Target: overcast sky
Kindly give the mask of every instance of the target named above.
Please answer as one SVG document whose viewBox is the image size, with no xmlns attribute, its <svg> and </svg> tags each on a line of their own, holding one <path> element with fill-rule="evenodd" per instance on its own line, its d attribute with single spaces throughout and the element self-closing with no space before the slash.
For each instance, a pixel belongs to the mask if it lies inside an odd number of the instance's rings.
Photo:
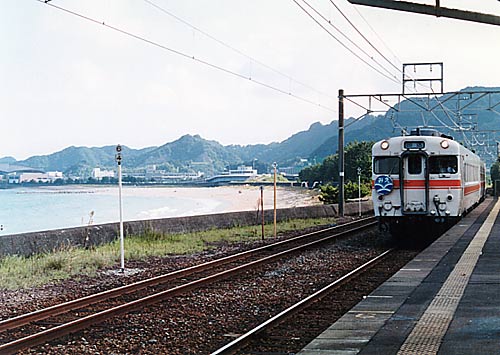
<svg viewBox="0 0 500 355">
<path fill-rule="evenodd" d="M 0 156 L 13 156 L 19 160 L 35 155 L 49 154 L 70 146 L 102 146 L 120 143 L 133 148 L 162 145 L 186 134 L 197 134 L 225 145 L 267 143 L 281 141 L 316 122 L 329 123 L 337 118 L 337 92 L 342 88 L 348 93 L 396 93 L 401 91 L 401 85 L 378 72 L 357 58 L 315 23 L 291 0 L 53 0 L 49 3 L 75 12 L 158 44 L 161 48 L 60 10 L 35 0 L 3 1 L 0 16 Z M 468 86 L 500 86 L 500 27 L 448 19 L 350 5 L 346 0 L 333 1 L 384 56 L 398 68 L 408 62 L 444 62 L 445 91 L 455 91 Z M 382 64 L 400 81 L 401 73 L 379 56 L 353 29 L 329 0 L 309 0 L 310 4 L 374 58 L 368 58 L 327 24 L 323 25 L 372 66 L 385 73 L 376 63 Z M 500 15 L 500 2 L 496 0 L 466 1 L 442 0 L 440 5 Z M 166 48 L 206 62 L 214 66 L 208 66 Z M 355 109 L 346 108 L 346 116 L 356 115 Z M 170 13 L 196 27 L 191 27 L 166 13 Z M 217 66 L 233 74 L 213 68 Z M 242 79 L 235 74 L 253 79 Z"/>
</svg>

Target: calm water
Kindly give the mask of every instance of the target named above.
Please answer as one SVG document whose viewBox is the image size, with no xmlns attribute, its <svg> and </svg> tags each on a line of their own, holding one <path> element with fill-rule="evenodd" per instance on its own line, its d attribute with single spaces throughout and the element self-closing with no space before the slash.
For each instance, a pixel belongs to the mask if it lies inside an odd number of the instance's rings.
<svg viewBox="0 0 500 355">
<path fill-rule="evenodd" d="M 90 217 L 90 212 L 94 210 L 93 224 L 98 224 L 119 221 L 118 191 L 117 187 L 85 187 L 75 186 L 56 188 L 19 188 L 4 190 L 0 190 L 0 223 L 3 227 L 0 234 L 3 235 L 88 225 Z M 213 195 L 213 191 L 208 188 L 197 188 L 195 192 L 191 189 L 123 187 L 124 220 L 133 220 L 192 215 L 223 211 L 226 203 L 223 196 L 219 198 Z"/>
</svg>

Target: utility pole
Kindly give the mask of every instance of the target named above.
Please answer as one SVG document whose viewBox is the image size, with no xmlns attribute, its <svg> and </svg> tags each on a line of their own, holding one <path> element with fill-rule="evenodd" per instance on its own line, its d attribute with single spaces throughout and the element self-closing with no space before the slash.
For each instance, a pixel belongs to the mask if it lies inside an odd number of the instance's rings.
<svg viewBox="0 0 500 355">
<path fill-rule="evenodd" d="M 344 217 L 344 90 L 340 88 L 339 93 L 339 110 L 338 133 L 338 145 L 339 159 L 338 163 L 339 177 L 339 191 L 338 212 L 339 216 Z"/>
</svg>

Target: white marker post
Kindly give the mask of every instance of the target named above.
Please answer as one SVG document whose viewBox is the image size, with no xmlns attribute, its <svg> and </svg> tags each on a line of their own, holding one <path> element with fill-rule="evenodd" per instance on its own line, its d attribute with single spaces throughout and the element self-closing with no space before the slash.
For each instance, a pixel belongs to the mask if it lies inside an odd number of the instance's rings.
<svg viewBox="0 0 500 355">
<path fill-rule="evenodd" d="M 358 199 L 359 215 L 361 218 L 362 213 L 361 208 L 361 168 L 359 167 L 357 168 L 358 178 Z"/>
<path fill-rule="evenodd" d="M 276 193 L 277 187 L 277 163 L 275 162 L 273 163 L 274 171 L 274 238 L 276 238 L 277 234 L 277 218 L 276 214 L 277 210 L 277 191 Z"/>
<path fill-rule="evenodd" d="M 116 159 L 118 166 L 118 173 L 119 195 L 119 201 L 120 235 L 120 265 L 121 271 L 123 274 L 125 270 L 124 263 L 124 238 L 123 217 L 122 194 L 122 179 L 121 162 L 122 158 L 121 153 L 122 150 L 121 145 L 118 144 L 116 148 Z"/>
</svg>

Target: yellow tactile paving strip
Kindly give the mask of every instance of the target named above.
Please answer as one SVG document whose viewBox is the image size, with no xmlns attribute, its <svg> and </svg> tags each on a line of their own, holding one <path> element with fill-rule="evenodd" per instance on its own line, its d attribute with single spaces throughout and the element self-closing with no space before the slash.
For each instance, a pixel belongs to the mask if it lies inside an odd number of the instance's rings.
<svg viewBox="0 0 500 355">
<path fill-rule="evenodd" d="M 449 276 L 432 302 L 422 316 L 400 349 L 397 355 L 426 355 L 437 354 L 443 338 L 450 324 L 456 309 L 462 297 L 471 275 L 481 254 L 483 247 L 490 233 L 500 209 L 500 199 L 496 204 Z"/>
</svg>

